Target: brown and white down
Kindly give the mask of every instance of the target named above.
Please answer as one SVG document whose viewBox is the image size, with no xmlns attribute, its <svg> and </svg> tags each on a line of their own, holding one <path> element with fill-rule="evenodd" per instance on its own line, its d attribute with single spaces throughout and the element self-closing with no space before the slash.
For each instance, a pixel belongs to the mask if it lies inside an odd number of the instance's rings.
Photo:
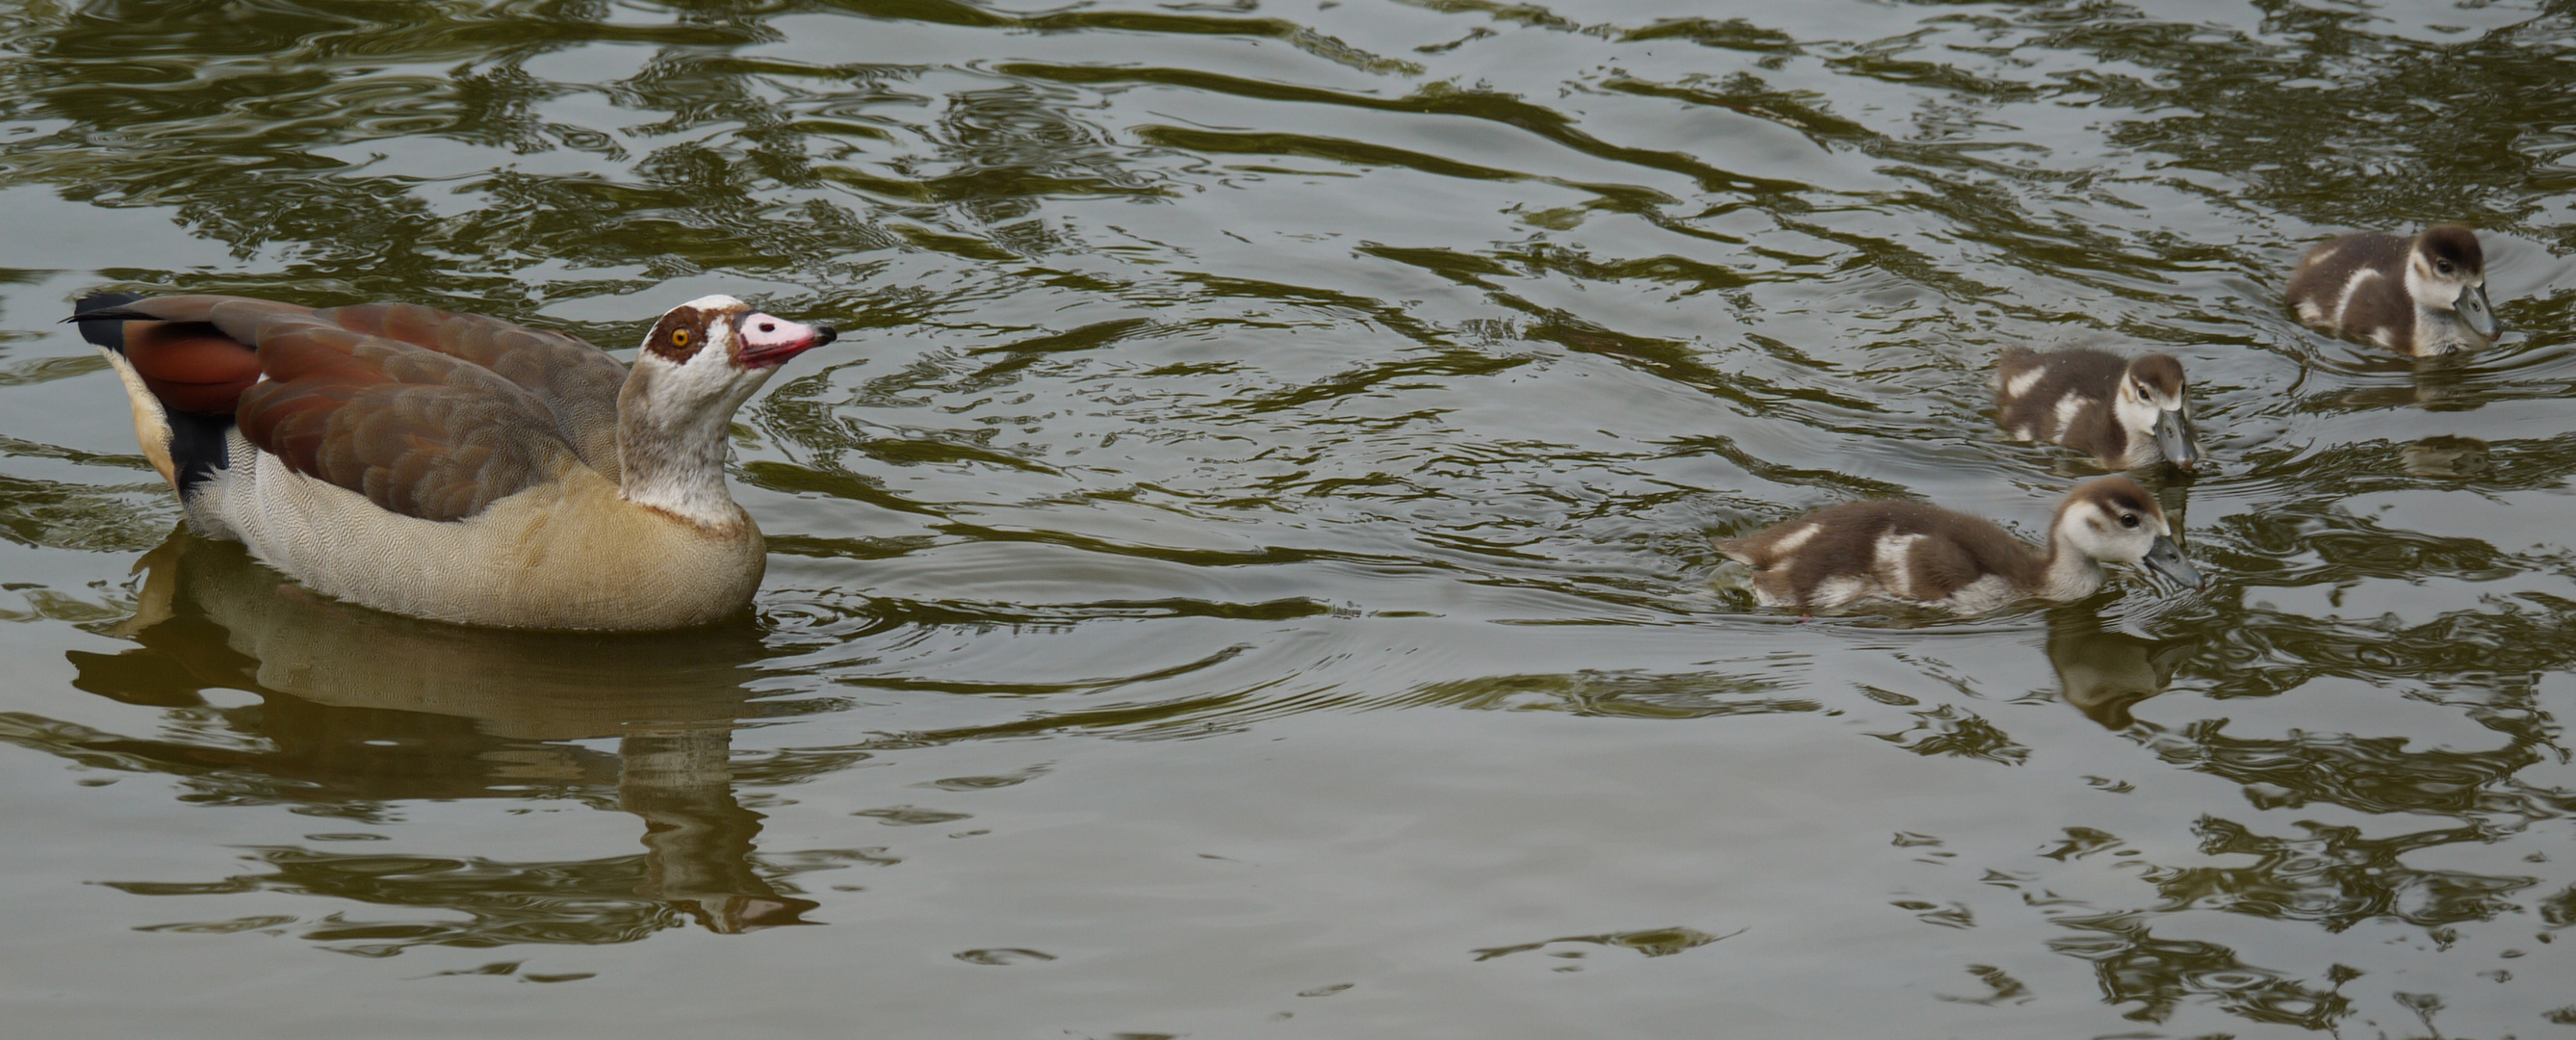
<svg viewBox="0 0 2576 1040">
<path fill-rule="evenodd" d="M 2488 302 L 2482 248 L 2470 228 L 2448 224 L 2433 226 L 2415 238 L 2369 233 L 2341 236 L 2314 247 L 2295 265 L 2284 294 L 2304 324 L 2330 333 L 2370 341 L 2403 354 L 2424 357 L 2488 347 L 2502 329 Z"/>
<path fill-rule="evenodd" d="M 2167 354 L 2152 354 L 2129 360 L 2105 351 L 2079 348 L 2042 354 L 2015 348 L 2002 353 L 1993 380 L 1999 424 L 2015 439 L 2056 443 L 2090 455 L 2104 469 L 2125 470 L 2168 461 L 2185 470 L 2194 469 L 2201 455 L 2181 363 Z"/>
<path fill-rule="evenodd" d="M 832 328 L 773 318 L 727 295 L 700 297 L 662 314 L 630 368 L 576 337 L 404 303 L 319 309 L 245 297 L 100 295 L 81 300 L 72 319 L 124 380 L 143 453 L 178 492 L 188 522 L 203 534 L 242 541 L 256 557 L 318 592 L 394 613 L 469 625 L 574 630 L 656 630 L 708 624 L 746 609 L 765 568 L 765 544 L 750 516 L 730 498 L 724 473 L 730 417 L 784 361 L 836 338 Z"/>
<path fill-rule="evenodd" d="M 2030 598 L 2066 602 L 2092 595 L 2105 582 L 2104 563 L 2130 564 L 2186 587 L 2198 587 L 2201 576 L 2179 552 L 2159 503 L 2133 480 L 2113 475 L 2079 485 L 2063 499 L 2052 518 L 2047 549 L 2030 546 L 1990 521 L 1910 500 L 1873 500 L 1842 503 L 1743 537 L 1714 543 L 1722 553 L 1751 567 L 1757 601 L 1763 606 L 1829 609 L 1876 598 L 1966 614 L 1984 612 Z"/>
</svg>

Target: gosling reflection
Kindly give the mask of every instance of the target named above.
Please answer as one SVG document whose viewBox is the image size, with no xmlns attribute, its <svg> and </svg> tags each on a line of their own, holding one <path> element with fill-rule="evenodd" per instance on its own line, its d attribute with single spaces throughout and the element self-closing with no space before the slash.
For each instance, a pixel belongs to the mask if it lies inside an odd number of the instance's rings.
<svg viewBox="0 0 2576 1040">
<path fill-rule="evenodd" d="M 127 743 L 181 772 L 220 768 L 242 798 L 312 803 L 328 814 L 366 814 L 365 801 L 528 797 L 532 787 L 614 788 L 619 807 L 644 819 L 641 895 L 668 903 L 714 932 L 737 933 L 796 923 L 818 903 L 783 895 L 753 867 L 762 816 L 736 801 L 729 768 L 730 730 L 745 710 L 744 668 L 766 652 L 749 624 L 644 637 L 571 635 L 465 629 L 385 615 L 314 596 L 252 560 L 237 544 L 204 539 L 181 530 L 146 556 L 136 615 L 105 630 L 141 645 L 116 655 L 71 652 L 77 687 L 127 703 L 190 710 L 256 739 Z M 224 710 L 201 696 L 209 689 L 243 690 L 262 699 L 257 706 Z M 614 754 L 565 742 L 620 737 Z"/>
<path fill-rule="evenodd" d="M 2135 704 L 2160 694 L 2181 661 L 2189 656 L 2194 644 L 2185 640 L 2153 640 L 2104 629 L 2099 618 L 2089 612 L 2071 609 L 2052 612 L 2046 652 L 2060 679 L 2061 698 L 2107 729 L 2125 730 L 2135 723 L 2130 710 Z"/>
<path fill-rule="evenodd" d="M 2465 437 L 2442 435 L 2417 440 L 2400 447 L 2400 460 L 2403 471 L 2411 476 L 2445 478 L 2469 478 L 2485 474 L 2490 467 L 2490 446 L 2484 441 Z"/>
<path fill-rule="evenodd" d="M 2429 412 L 2466 410 L 2477 407 L 2481 370 L 2467 360 L 2471 355 L 2456 353 L 2434 357 L 2410 359 L 2321 359 L 2319 367 L 2357 377 L 2358 384 L 2320 395 L 2316 400 L 2338 410 L 2371 410 L 2393 408 L 2417 408 Z"/>
</svg>

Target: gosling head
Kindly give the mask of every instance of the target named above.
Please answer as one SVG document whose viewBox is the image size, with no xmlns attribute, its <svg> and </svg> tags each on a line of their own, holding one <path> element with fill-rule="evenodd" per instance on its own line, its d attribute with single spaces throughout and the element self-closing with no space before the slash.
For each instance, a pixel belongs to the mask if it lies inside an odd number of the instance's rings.
<svg viewBox="0 0 2576 1040">
<path fill-rule="evenodd" d="M 2182 365 L 2175 358 L 2164 354 L 2151 354 L 2131 360 L 2120 382 L 2116 409 L 2124 429 L 2150 432 L 2163 458 L 2186 471 L 2195 468 L 2202 453 L 2190 411 Z"/>
<path fill-rule="evenodd" d="M 2455 313 L 2462 323 L 2479 337 L 2491 340 L 2502 330 L 2488 301 L 2482 249 L 2474 233 L 2464 226 L 2447 224 L 2431 227 L 2414 241 L 2409 254 L 2405 279 L 2407 292 L 2419 306 Z"/>
<path fill-rule="evenodd" d="M 2051 530 L 2062 549 L 2070 549 L 2096 561 L 2139 566 L 2154 578 L 2169 580 L 2188 589 L 2201 584 L 2200 574 L 2180 552 L 2159 502 L 2130 478 L 2114 476 L 2097 479 L 2078 486 L 2062 502 Z"/>
</svg>

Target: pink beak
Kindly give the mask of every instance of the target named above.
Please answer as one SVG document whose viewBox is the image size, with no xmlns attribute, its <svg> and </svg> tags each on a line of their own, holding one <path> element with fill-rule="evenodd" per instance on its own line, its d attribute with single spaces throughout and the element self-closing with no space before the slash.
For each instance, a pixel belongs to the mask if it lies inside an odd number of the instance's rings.
<svg viewBox="0 0 2576 1040">
<path fill-rule="evenodd" d="M 737 325 L 740 347 L 737 354 L 738 361 L 745 369 L 758 369 L 778 366 L 804 352 L 832 342 L 838 333 L 829 325 L 792 322 L 763 313 L 755 312 L 742 317 Z"/>
</svg>

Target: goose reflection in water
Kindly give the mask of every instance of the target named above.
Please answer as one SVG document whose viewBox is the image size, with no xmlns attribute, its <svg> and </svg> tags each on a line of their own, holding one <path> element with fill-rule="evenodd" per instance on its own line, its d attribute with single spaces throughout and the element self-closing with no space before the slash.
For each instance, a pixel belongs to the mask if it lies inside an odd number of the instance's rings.
<svg viewBox="0 0 2576 1040">
<path fill-rule="evenodd" d="M 729 771 L 730 731 L 748 709 L 744 668 L 766 652 L 749 622 L 648 637 L 562 635 L 465 629 L 390 616 L 315 596 L 253 561 L 238 545 L 201 538 L 181 530 L 140 561 L 146 573 L 136 614 L 104 631 L 141 645 L 116 655 L 71 651 L 79 688 L 127 703 L 208 711 L 251 739 L 86 741 L 186 778 L 192 787 L 223 789 L 212 801 L 297 803 L 316 815 L 369 817 L 371 800 L 551 797 L 613 787 L 618 807 L 645 820 L 640 885 L 635 863 L 615 859 L 517 865 L 473 864 L 474 891 L 460 890 L 452 873 L 416 892 L 397 892 L 402 880 L 362 869 L 328 870 L 332 855 L 284 849 L 268 857 L 304 891 L 370 902 L 441 906 L 566 941 L 627 941 L 669 923 L 631 896 L 661 901 L 721 934 L 794 924 L 819 904 L 784 894 L 755 868 L 754 843 L 764 817 L 737 802 Z M 261 704 L 238 710 L 211 709 L 200 690 L 235 689 L 258 695 Z M 528 920 L 522 907 L 532 902 L 595 920 Z M 614 755 L 567 742 L 619 737 Z M 334 875 L 373 878 L 335 891 Z"/>
<path fill-rule="evenodd" d="M 2180 662 L 2190 656 L 2195 644 L 2185 640 L 2154 640 L 2106 629 L 2098 616 L 2083 610 L 2070 608 L 2052 612 L 2046 652 L 2060 680 L 2060 695 L 2065 701 L 2107 729 L 2124 730 L 2134 724 L 2131 707 L 2162 692 Z"/>
</svg>

